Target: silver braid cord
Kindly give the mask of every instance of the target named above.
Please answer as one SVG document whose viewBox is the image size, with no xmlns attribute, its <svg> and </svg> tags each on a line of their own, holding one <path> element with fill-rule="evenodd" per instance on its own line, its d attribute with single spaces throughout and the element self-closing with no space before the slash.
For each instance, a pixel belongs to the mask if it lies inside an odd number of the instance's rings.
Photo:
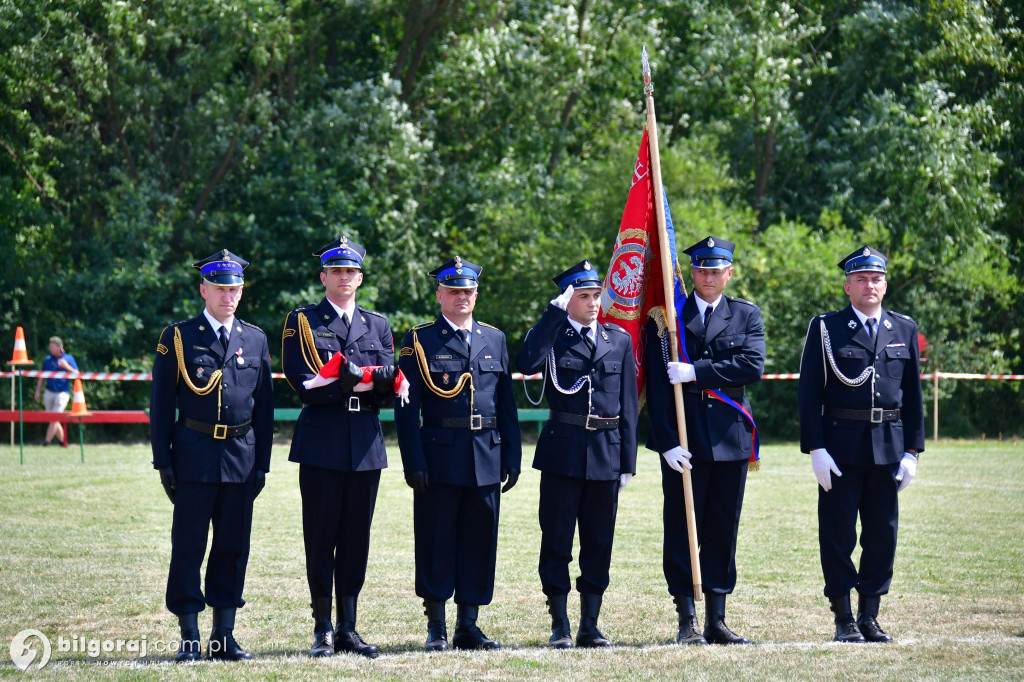
<svg viewBox="0 0 1024 682">
<path fill-rule="evenodd" d="M 870 392 L 872 409 L 874 408 L 875 384 L 875 369 L 873 364 L 863 370 L 861 374 L 856 378 L 852 379 L 843 374 L 839 369 L 835 361 L 828 332 L 824 320 L 820 320 L 820 328 L 823 348 L 831 368 L 836 377 L 845 385 L 853 387 L 858 387 L 863 385 L 870 376 L 871 382 L 871 387 Z"/>
<path fill-rule="evenodd" d="M 563 388 L 558 382 L 557 377 L 556 359 L 553 346 L 548 356 L 549 358 L 550 378 L 553 386 L 562 394 L 571 395 L 577 393 L 582 387 L 584 383 L 590 383 L 590 374 L 586 374 L 575 382 L 571 388 L 567 389 Z"/>
</svg>

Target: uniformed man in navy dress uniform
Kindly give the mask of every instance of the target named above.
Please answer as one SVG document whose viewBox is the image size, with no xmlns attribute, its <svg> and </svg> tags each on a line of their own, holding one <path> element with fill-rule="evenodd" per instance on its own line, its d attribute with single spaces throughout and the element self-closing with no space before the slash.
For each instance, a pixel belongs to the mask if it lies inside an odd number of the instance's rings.
<svg viewBox="0 0 1024 682">
<path fill-rule="evenodd" d="M 693 292 L 678 315 L 685 352 L 679 352 L 681 362 L 670 362 L 664 316 L 659 310 L 648 323 L 645 349 L 647 401 L 651 428 L 647 447 L 662 453 L 662 483 L 664 498 L 664 573 L 679 616 L 678 642 L 690 644 L 749 644 L 750 640 L 734 633 L 725 623 L 726 596 L 734 591 L 736 580 L 735 552 L 749 459 L 753 452 L 753 424 L 742 412 L 709 392 L 715 390 L 752 414 L 745 387 L 760 380 L 763 373 L 766 351 L 761 310 L 749 301 L 723 294 L 731 277 L 735 243 L 709 236 L 683 251 L 691 257 Z M 705 629 L 699 632 L 695 609 L 682 476 L 683 469 L 691 469 L 694 506 L 705 607 Z M 688 450 L 680 448 L 672 384 L 682 383 Z"/>
<path fill-rule="evenodd" d="M 242 594 L 250 546 L 253 502 L 264 486 L 270 466 L 274 409 L 268 341 L 262 330 L 235 317 L 236 308 L 242 296 L 245 260 L 224 249 L 193 265 L 201 271 L 200 293 L 207 305 L 200 315 L 169 326 L 161 333 L 154 362 L 150 411 L 153 463 L 174 506 L 171 559 L 166 596 L 167 608 L 179 618 L 182 639 L 176 661 L 198 660 L 200 649 L 197 615 L 208 605 L 213 608 L 213 628 L 208 647 L 209 657 L 226 660 L 239 660 L 253 657 L 239 646 L 233 636 L 236 609 L 244 605 Z M 200 571 L 212 522 L 213 532 L 205 579 L 205 595 L 200 586 Z"/>
<path fill-rule="evenodd" d="M 366 249 L 344 236 L 316 251 L 321 263 L 320 282 L 325 286 L 325 298 L 318 303 L 301 307 L 288 314 L 283 331 L 282 352 L 285 375 L 290 385 L 298 392 L 304 406 L 295 427 L 289 460 L 299 463 L 299 484 L 302 501 L 304 546 L 314 625 L 313 657 L 325 657 L 344 650 L 375 659 L 378 647 L 367 644 L 355 629 L 358 595 L 365 579 L 372 521 L 382 468 L 388 465 L 379 417 L 379 407 L 392 405 L 395 369 L 392 332 L 386 317 L 356 304 L 356 293 L 363 280 L 362 267 Z M 337 354 L 342 354 L 347 369 L 335 381 L 308 389 L 305 385 Z M 336 590 L 338 609 L 337 627 L 332 627 L 332 595 Z M 361 383 L 363 367 L 375 367 L 371 383 Z"/>
<path fill-rule="evenodd" d="M 810 323 L 802 355 L 798 393 L 802 451 L 811 455 L 811 465 L 820 486 L 818 493 L 819 543 L 825 590 L 835 616 L 835 642 L 891 642 L 893 638 L 880 627 L 877 620 L 881 597 L 888 592 L 893 574 L 898 522 L 898 493 L 909 485 L 916 474 L 918 454 L 924 450 L 923 402 L 919 370 L 918 328 L 910 317 L 883 309 L 888 261 L 882 253 L 865 245 L 838 263 L 845 274 L 844 290 L 852 302 L 845 309 L 816 316 Z M 857 543 L 857 515 L 860 519 L 862 552 L 859 569 L 850 558 Z M 857 617 L 854 621 L 850 595 L 851 588 L 858 591 Z"/>
<path fill-rule="evenodd" d="M 567 614 L 567 595 L 571 588 L 569 571 L 577 522 L 580 530 L 580 575 L 575 584 L 581 600 L 581 617 L 576 644 L 581 647 L 612 646 L 597 625 L 603 594 L 607 587 L 619 493 L 636 471 L 638 401 L 636 375 L 631 339 L 626 331 L 613 323 L 597 324 L 602 286 L 601 277 L 586 259 L 553 278 L 562 293 L 551 301 L 538 323 L 528 333 L 517 359 L 518 370 L 526 374 L 545 373 L 544 390 L 551 411 L 538 442 L 532 467 L 541 471 L 539 514 L 542 535 L 539 564 L 540 577 L 552 619 L 551 646 L 559 650 L 574 646 Z"/>
<path fill-rule="evenodd" d="M 404 338 L 398 366 L 410 383 L 408 404 L 395 401 L 395 420 L 406 480 L 414 492 L 416 594 L 423 599 L 428 624 L 427 651 L 448 649 L 444 602 L 454 595 L 459 615 L 451 644 L 459 649 L 497 649 L 499 644 L 484 635 L 476 623 L 479 607 L 492 601 L 498 528 L 500 495 L 515 486 L 521 466 L 521 442 L 505 336 L 500 330 L 473 319 L 481 267 L 456 257 L 429 273 L 439 282 L 436 294 L 442 313 L 435 321 L 411 329 Z"/>
</svg>

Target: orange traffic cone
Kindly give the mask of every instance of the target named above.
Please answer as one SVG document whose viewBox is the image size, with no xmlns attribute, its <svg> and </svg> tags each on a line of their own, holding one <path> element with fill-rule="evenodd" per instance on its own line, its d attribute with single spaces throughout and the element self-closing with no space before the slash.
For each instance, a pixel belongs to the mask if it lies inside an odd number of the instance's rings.
<svg viewBox="0 0 1024 682">
<path fill-rule="evenodd" d="M 82 383 L 81 379 L 76 378 L 74 385 L 71 414 L 71 416 L 78 417 L 82 417 L 93 416 L 87 410 Z"/>
<path fill-rule="evenodd" d="M 15 340 L 12 358 L 7 364 L 12 365 L 25 365 L 34 364 L 28 357 L 25 343 L 23 327 L 19 326 L 16 329 Z"/>
</svg>

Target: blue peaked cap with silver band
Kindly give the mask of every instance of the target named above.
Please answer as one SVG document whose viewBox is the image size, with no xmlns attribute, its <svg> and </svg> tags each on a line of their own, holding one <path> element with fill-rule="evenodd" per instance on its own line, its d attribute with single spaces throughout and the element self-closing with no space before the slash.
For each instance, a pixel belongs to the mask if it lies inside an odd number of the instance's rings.
<svg viewBox="0 0 1024 682">
<path fill-rule="evenodd" d="M 361 269 L 366 250 L 355 242 L 351 240 L 346 236 L 342 236 L 332 242 L 322 247 L 312 255 L 321 257 L 322 267 L 347 267 Z"/>
<path fill-rule="evenodd" d="M 208 283 L 219 286 L 234 286 L 243 284 L 243 270 L 249 265 L 247 261 L 225 249 L 193 264 L 192 267 L 199 269 L 202 277 Z"/>
<path fill-rule="evenodd" d="M 883 273 L 887 273 L 887 264 L 888 260 L 880 251 L 865 245 L 852 253 L 846 257 L 837 264 L 839 268 L 844 270 L 846 275 L 864 271 L 871 271 Z"/>
<path fill-rule="evenodd" d="M 478 278 L 483 268 L 464 259 L 456 255 L 454 258 L 430 272 L 429 275 L 436 278 L 440 286 L 451 288 L 476 288 L 478 284 Z"/>
<path fill-rule="evenodd" d="M 602 280 L 593 265 L 587 260 L 583 260 L 578 263 L 567 270 L 551 279 L 559 288 L 563 293 L 570 285 L 576 289 L 589 288 L 603 288 Z"/>
<path fill-rule="evenodd" d="M 702 269 L 711 269 L 727 267 L 731 266 L 736 245 L 728 241 L 709 236 L 682 251 L 691 256 L 691 267 Z"/>
</svg>

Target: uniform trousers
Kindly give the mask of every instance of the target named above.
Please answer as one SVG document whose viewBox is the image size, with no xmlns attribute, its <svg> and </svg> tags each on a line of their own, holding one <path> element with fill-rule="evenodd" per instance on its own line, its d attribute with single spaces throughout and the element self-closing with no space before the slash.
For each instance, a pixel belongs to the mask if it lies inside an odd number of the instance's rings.
<svg viewBox="0 0 1024 682">
<path fill-rule="evenodd" d="M 300 463 L 299 482 L 302 504 L 303 530 L 307 579 L 312 599 L 332 597 L 332 585 L 340 602 L 343 597 L 357 596 L 364 584 L 370 541 L 370 531 L 381 474 L 380 470 L 358 471 L 337 471 Z"/>
<path fill-rule="evenodd" d="M 493 592 L 500 499 L 499 484 L 480 486 L 454 486 L 431 482 L 423 494 L 414 495 L 414 512 L 416 587 L 416 595 L 430 601 L 445 601 L 454 595 L 457 605 L 485 605 L 491 603 Z"/>
<path fill-rule="evenodd" d="M 827 493 L 818 486 L 819 545 L 822 569 L 825 581 L 824 595 L 829 598 L 847 595 L 855 587 L 859 593 L 869 597 L 880 596 L 888 592 L 892 577 L 897 538 L 898 516 L 897 482 L 898 464 L 876 465 L 859 465 L 841 464 L 842 477 L 832 475 L 832 489 Z M 861 524 L 860 542 L 862 551 L 859 571 L 851 558 L 857 542 L 857 521 L 859 513 Z"/>
<path fill-rule="evenodd" d="M 729 595 L 734 590 L 736 582 L 735 556 L 738 531 L 748 469 L 747 460 L 719 462 L 702 460 L 691 460 L 693 465 L 691 475 L 703 592 Z M 691 568 L 682 475 L 673 469 L 661 458 L 664 503 L 663 510 L 664 543 L 663 548 L 663 567 L 669 592 L 673 596 L 693 596 L 693 578 Z"/>
<path fill-rule="evenodd" d="M 250 545 L 253 505 L 253 480 L 243 483 L 207 483 L 177 482 L 172 525 L 172 548 L 165 603 L 169 611 L 176 615 L 202 612 L 206 605 L 218 608 L 243 607 L 242 595 Z M 200 589 L 200 572 L 206 550 L 211 524 L 213 529 L 211 546 L 206 568 L 205 593 Z"/>
<path fill-rule="evenodd" d="M 579 575 L 575 586 L 580 593 L 603 594 L 609 583 L 609 573 L 617 508 L 619 480 L 595 481 L 543 472 L 540 485 L 539 518 L 542 534 L 539 562 L 539 572 L 544 595 L 566 595 L 571 589 L 569 570 L 576 527 L 578 522 L 580 537 Z"/>
</svg>

